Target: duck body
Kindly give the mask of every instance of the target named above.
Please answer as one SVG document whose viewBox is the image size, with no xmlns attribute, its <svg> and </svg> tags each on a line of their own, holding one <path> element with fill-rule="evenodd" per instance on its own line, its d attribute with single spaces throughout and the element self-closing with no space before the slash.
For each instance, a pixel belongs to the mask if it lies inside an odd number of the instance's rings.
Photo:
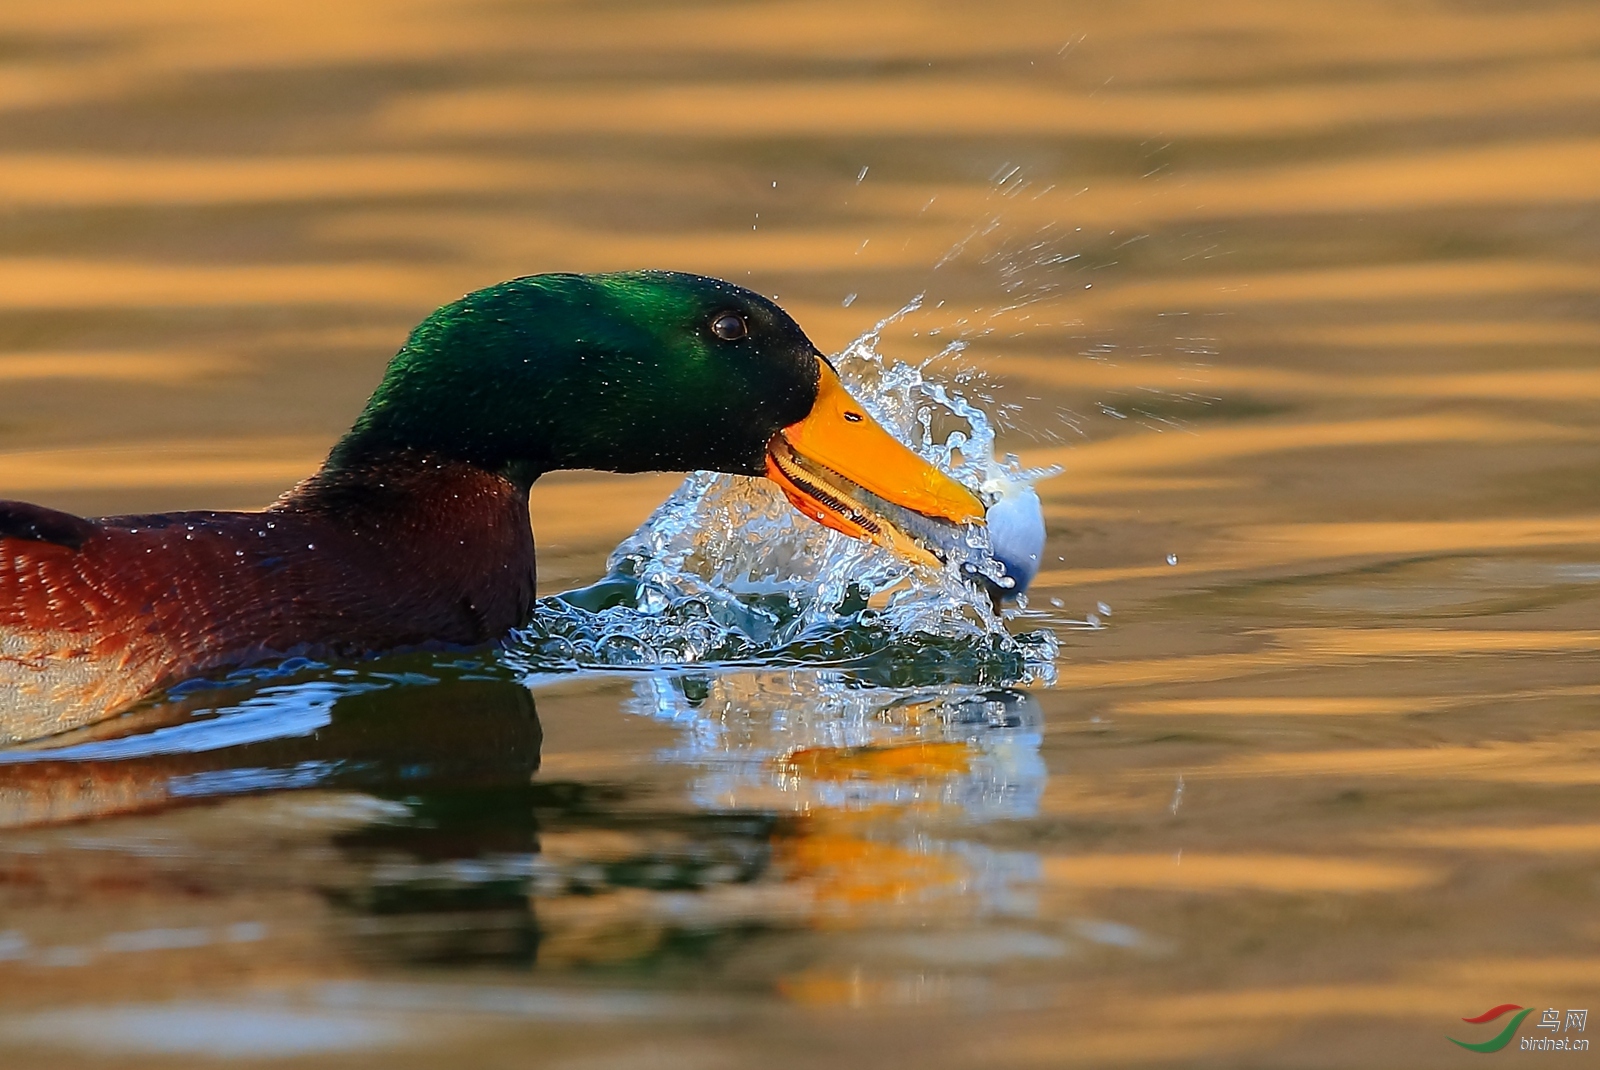
<svg viewBox="0 0 1600 1070">
<path fill-rule="evenodd" d="M 524 488 L 467 465 L 423 462 L 395 467 L 375 491 L 329 493 L 313 481 L 259 513 L 189 512 L 86 520 L 20 503 L 0 503 L 0 708 L 0 741 L 36 738 L 94 722 L 155 690 L 208 672 L 296 657 L 344 661 L 407 648 L 481 645 L 528 621 L 535 597 L 534 545 Z"/>
<path fill-rule="evenodd" d="M 569 467 L 621 471 L 705 469 L 775 478 L 801 511 L 851 534 L 910 545 L 905 537 L 854 503 L 882 499 L 956 523 L 982 517 L 982 503 L 893 440 L 855 408 L 826 362 L 790 318 L 765 298 L 719 280 L 665 272 L 532 276 L 479 291 L 437 311 L 413 332 L 360 417 L 318 472 L 261 512 L 192 512 L 85 519 L 21 502 L 0 502 L 0 745 L 92 724 L 184 679 L 292 657 L 344 661 L 407 648 L 483 645 L 530 620 L 537 587 L 528 489 L 543 472 Z M 858 459 L 863 475 L 840 475 Z"/>
</svg>

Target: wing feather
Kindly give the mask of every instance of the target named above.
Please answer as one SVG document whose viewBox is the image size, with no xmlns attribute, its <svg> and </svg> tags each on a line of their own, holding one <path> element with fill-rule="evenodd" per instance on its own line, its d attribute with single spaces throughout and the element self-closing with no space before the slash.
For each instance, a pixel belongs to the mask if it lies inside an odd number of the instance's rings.
<svg viewBox="0 0 1600 1070">
<path fill-rule="evenodd" d="M 0 505 L 0 597 L 0 711 L 0 744 L 31 739 L 75 728 L 103 718 L 106 710 L 130 703 L 150 688 L 159 670 L 158 651 L 136 641 L 125 625 L 134 610 L 101 566 L 106 557 L 91 550 L 100 529 L 90 522 L 37 507 L 15 508 L 16 502 Z"/>
</svg>

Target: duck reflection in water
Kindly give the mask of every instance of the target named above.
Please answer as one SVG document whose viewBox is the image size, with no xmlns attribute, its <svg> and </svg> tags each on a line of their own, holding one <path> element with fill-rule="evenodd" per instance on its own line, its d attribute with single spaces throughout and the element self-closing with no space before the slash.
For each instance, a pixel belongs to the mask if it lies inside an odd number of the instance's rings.
<svg viewBox="0 0 1600 1070">
<path fill-rule="evenodd" d="M 1030 916 L 1033 855 L 986 848 L 961 829 L 1035 813 L 1044 782 L 1038 706 L 1026 692 L 952 684 L 926 690 L 882 687 L 841 670 L 732 670 L 641 674 L 626 709 L 677 727 L 679 744 L 648 759 L 689 770 L 689 805 L 622 778 L 540 778 L 542 732 L 532 693 L 522 681 L 404 663 L 360 675 L 316 674 L 239 694 L 193 693 L 150 715 L 169 724 L 136 734 L 0 755 L 0 824 L 15 830 L 241 798 L 330 791 L 359 802 L 362 817 L 325 833 L 340 864 L 315 886 L 336 943 L 363 958 L 393 962 L 488 963 L 556 969 L 632 963 L 635 968 L 714 953 L 764 933 L 819 924 L 912 924 L 950 915 Z"/>
<path fill-rule="evenodd" d="M 186 713 L 194 718 L 141 734 L 0 754 L 0 827 L 17 829 L 217 802 L 223 798 L 311 790 L 342 792 L 361 799 L 378 821 L 332 836 L 332 844 L 361 872 L 375 873 L 398 857 L 431 866 L 497 857 L 528 857 L 538 851 L 536 814 L 542 806 L 568 804 L 569 786 L 537 784 L 542 731 L 529 689 L 511 680 L 440 678 L 426 687 L 413 675 L 315 680 L 264 688 L 251 697 L 215 711 L 216 696 L 189 696 L 160 711 L 165 720 Z M 334 906 L 368 919 L 349 927 L 354 935 L 378 935 L 378 945 L 407 959 L 532 958 L 536 931 L 523 879 L 505 879 L 442 889 L 357 881 L 322 889 Z"/>
</svg>

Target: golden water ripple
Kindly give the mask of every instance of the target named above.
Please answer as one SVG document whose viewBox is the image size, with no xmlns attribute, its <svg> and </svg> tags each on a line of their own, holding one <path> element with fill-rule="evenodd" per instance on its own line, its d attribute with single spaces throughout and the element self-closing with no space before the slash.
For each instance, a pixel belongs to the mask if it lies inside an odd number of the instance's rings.
<svg viewBox="0 0 1600 1070">
<path fill-rule="evenodd" d="M 0 455 L 0 490 L 14 495 L 66 490 L 172 487 L 191 485 L 268 484 L 287 488 L 315 471 L 332 443 L 316 436 L 245 440 L 170 440 L 145 443 L 11 452 Z"/>
<path fill-rule="evenodd" d="M 198 308 L 234 305 L 364 305 L 418 307 L 432 303 L 437 294 L 467 287 L 471 282 L 451 286 L 435 273 L 388 264 L 197 265 L 13 257 L 0 259 L 0 309 L 46 309 L 183 307 Z"/>
<path fill-rule="evenodd" d="M 1129 473 L 1229 462 L 1287 451 L 1367 446 L 1433 443 L 1507 443 L 1522 440 L 1567 441 L 1589 439 L 1589 433 L 1555 425 L 1462 414 L 1314 423 L 1247 425 L 1191 431 L 1121 436 L 1076 446 L 1028 450 L 1029 464 L 1062 464 L 1068 468 L 1070 482 L 1080 493 L 1114 491 L 1117 477 Z"/>
<path fill-rule="evenodd" d="M 463 257 L 524 264 L 547 250 L 561 249 L 561 268 L 580 270 L 617 270 L 649 265 L 671 265 L 679 269 L 738 277 L 750 272 L 869 271 L 918 268 L 939 258 L 949 247 L 949 237 L 931 230 L 909 231 L 866 243 L 857 229 L 816 227 L 725 230 L 689 229 L 662 232 L 640 229 L 621 231 L 579 228 L 541 217 L 515 219 L 511 227 L 504 215 L 453 212 L 353 213 L 319 230 L 324 237 L 342 241 L 367 241 L 401 233 L 413 240 L 438 242 Z M 859 324 L 863 316 L 858 312 L 850 318 Z"/>
<path fill-rule="evenodd" d="M 1173 565 L 1160 564 L 1114 568 L 1058 568 L 1041 570 L 1039 578 L 1048 586 L 1083 586 L 1162 576 L 1189 576 L 1286 565 L 1304 566 L 1362 557 L 1387 558 L 1488 552 L 1500 550 L 1594 546 L 1600 539 L 1600 516 L 1517 517 L 1495 520 L 1460 520 L 1240 526 L 1196 548 L 1192 555 Z M 1118 488 L 1109 484 L 1092 487 L 1099 493 L 1116 493 Z"/>
<path fill-rule="evenodd" d="M 1521 260 L 1473 259 L 1278 272 L 1270 274 L 1209 275 L 1202 279 L 1153 279 L 1102 290 L 1075 303 L 1082 314 L 1139 308 L 1240 310 L 1287 304 L 1316 304 L 1335 305 L 1361 302 L 1392 304 L 1426 299 L 1553 294 L 1586 295 L 1600 289 L 1600 268 L 1587 263 L 1535 262 Z"/>
<path fill-rule="evenodd" d="M 1112 662 L 1079 662 L 1066 667 L 1062 678 L 1077 688 L 1122 687 L 1184 681 L 1207 682 L 1314 666 L 1330 666 L 1383 659 L 1452 659 L 1470 655 L 1509 654 L 1567 655 L 1600 651 L 1600 632 L 1480 632 L 1443 629 L 1307 629 L 1263 630 L 1256 634 L 1271 637 L 1275 644 L 1255 653 L 1216 653 L 1164 658 L 1127 658 Z"/>
<path fill-rule="evenodd" d="M 1539 106 L 1579 106 L 1600 97 L 1594 63 L 1580 63 L 1559 71 L 1542 64 L 1537 79 L 1513 70 L 1464 83 L 1273 88 L 1263 91 L 1113 92 L 1089 97 L 1000 82 L 974 86 L 970 80 L 917 79 L 895 84 L 880 79 L 773 82 L 743 93 L 745 107 L 706 121 L 727 99 L 727 89 L 719 84 L 607 88 L 575 97 L 559 87 L 447 91 L 398 100 L 379 120 L 386 130 L 411 134 L 639 134 L 718 139 L 902 136 L 1082 135 L 1240 137 L 1323 131 L 1382 118 L 1387 122 L 1516 111 Z M 1407 90 L 1401 109 L 1392 104 L 1396 89 Z M 1592 187 L 1591 176 L 1573 169 L 1572 176 Z M 1592 151 L 1561 167 L 1591 158 Z"/>
<path fill-rule="evenodd" d="M 120 351 L 56 351 L 0 355 L 0 381 L 47 380 L 101 380 L 156 383 L 176 383 L 239 370 L 242 362 L 215 354 Z"/>
<path fill-rule="evenodd" d="M 1430 711 L 1448 705 L 1448 700 L 1435 697 L 1342 697 L 1292 696 L 1270 697 L 1250 696 L 1185 699 L 1158 699 L 1121 702 L 1112 707 L 1115 715 L 1192 716 L 1353 716 L 1401 716 Z"/>
<path fill-rule="evenodd" d="M 989 186 L 902 187 L 890 184 L 864 190 L 854 197 L 886 214 L 912 207 L 921 222 L 930 217 L 968 226 L 973 220 L 1000 215 L 1013 225 L 1058 226 L 1065 216 L 1078 224 L 1154 227 L 1185 220 L 1246 219 L 1261 217 L 1482 208 L 1538 202 L 1545 204 L 1588 204 L 1600 196 L 1600 141 L 1588 138 L 1553 141 L 1507 141 L 1444 149 L 1411 149 L 1407 152 L 1310 163 L 1286 163 L 1237 169 L 1195 170 L 1179 181 L 1090 177 L 1076 188 L 1030 191 L 1000 198 Z"/>
<path fill-rule="evenodd" d="M 1195 771 L 1194 776 L 1241 777 L 1323 776 L 1340 777 L 1403 777 L 1419 780 L 1446 779 L 1536 785 L 1600 785 L 1600 739 L 1592 732 L 1578 732 L 1551 739 L 1526 742 L 1491 742 L 1478 746 L 1390 747 L 1276 753 L 1232 758 Z"/>
<path fill-rule="evenodd" d="M 1484 826 L 1398 830 L 1383 837 L 1389 845 L 1412 846 L 1461 851 L 1487 851 L 1544 854 L 1600 853 L 1600 824 L 1550 825 L 1515 827 L 1488 827 Z"/>
<path fill-rule="evenodd" d="M 1587 547 L 1600 541 L 1600 516 L 1581 515 L 1546 517 L 1511 517 L 1487 520 L 1449 520 L 1245 525 L 1234 527 L 1193 551 L 1196 555 L 1176 564 L 1097 569 L 1047 569 L 1040 573 L 1052 585 L 1069 585 L 1173 574 L 1189 574 L 1200 568 L 1208 571 L 1317 562 L 1365 556 L 1404 557 L 1547 547 Z M 1108 480 L 1105 484 L 1088 484 L 1097 494 L 1117 493 L 1117 486 Z M 1059 483 L 1048 492 L 1053 495 L 1065 494 Z"/>
<path fill-rule="evenodd" d="M 534 190 L 594 181 L 568 168 L 507 162 L 478 157 L 377 154 L 357 155 L 182 158 L 142 155 L 108 156 L 12 153 L 0 155 L 0 205 L 35 208 L 79 208 L 113 206 L 186 206 L 352 199 L 369 202 L 374 198 L 436 194 L 484 194 Z"/>
<path fill-rule="evenodd" d="M 1148 889 L 1221 892 L 1244 890 L 1284 893 L 1334 892 L 1341 893 L 1391 892 L 1423 886 L 1443 879 L 1443 870 L 1411 864 L 1327 857 L 1255 854 L 1227 855 L 1184 851 L 1170 855 L 1091 855 L 1045 858 L 1042 863 L 1045 880 L 1074 888 Z"/>
<path fill-rule="evenodd" d="M 1004 356 L 991 361 L 989 371 L 997 377 L 1024 377 L 1054 386 L 1075 389 L 1157 390 L 1177 393 L 1335 396 L 1358 398 L 1450 398 L 1495 400 L 1588 401 L 1600 399 L 1600 372 L 1589 368 L 1531 367 L 1515 371 L 1399 376 L 1371 375 L 1336 375 L 1284 369 L 1145 363 L 1115 364 L 1036 357 Z M 1419 332 L 1415 344 L 1439 346 L 1524 344 L 1531 345 L 1600 345 L 1600 332 L 1588 328 L 1561 330 L 1520 329 L 1520 324 L 1480 332 L 1471 324 L 1454 324 L 1456 337 Z M 1375 347 L 1393 346 L 1396 333 L 1370 330 L 1366 335 Z"/>
</svg>

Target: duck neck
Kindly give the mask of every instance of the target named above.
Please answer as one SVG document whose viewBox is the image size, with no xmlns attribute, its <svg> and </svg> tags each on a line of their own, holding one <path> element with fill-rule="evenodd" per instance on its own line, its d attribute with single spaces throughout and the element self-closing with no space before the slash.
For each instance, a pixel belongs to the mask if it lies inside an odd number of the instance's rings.
<svg viewBox="0 0 1600 1070">
<path fill-rule="evenodd" d="M 543 471 L 533 463 L 507 463 L 492 468 L 447 454 L 419 448 L 360 441 L 354 432 L 338 443 L 319 471 L 286 494 L 282 503 L 303 509 L 324 512 L 385 512 L 412 502 L 434 499 L 462 482 L 480 486 L 496 485 L 525 504 L 530 488 Z"/>
<path fill-rule="evenodd" d="M 307 527 L 318 533 L 317 544 L 344 549 L 328 557 L 357 562 L 374 591 L 382 591 L 383 612 L 401 621 L 409 631 L 458 644 L 491 640 L 529 620 L 536 592 L 534 548 L 526 484 L 464 462 L 408 452 L 353 465 L 331 463 L 278 501 L 270 510 L 298 519 L 294 531 Z M 398 642 L 398 646 L 422 640 L 411 637 Z"/>
<path fill-rule="evenodd" d="M 510 466 L 498 473 L 468 462 L 405 447 L 371 452 L 349 451 L 342 442 L 318 472 L 284 495 L 273 508 L 323 515 L 359 527 L 362 520 L 394 519 L 402 516 L 456 511 L 461 501 L 488 498 L 516 504 L 524 515 L 530 487 L 540 473 L 531 466 Z"/>
</svg>

